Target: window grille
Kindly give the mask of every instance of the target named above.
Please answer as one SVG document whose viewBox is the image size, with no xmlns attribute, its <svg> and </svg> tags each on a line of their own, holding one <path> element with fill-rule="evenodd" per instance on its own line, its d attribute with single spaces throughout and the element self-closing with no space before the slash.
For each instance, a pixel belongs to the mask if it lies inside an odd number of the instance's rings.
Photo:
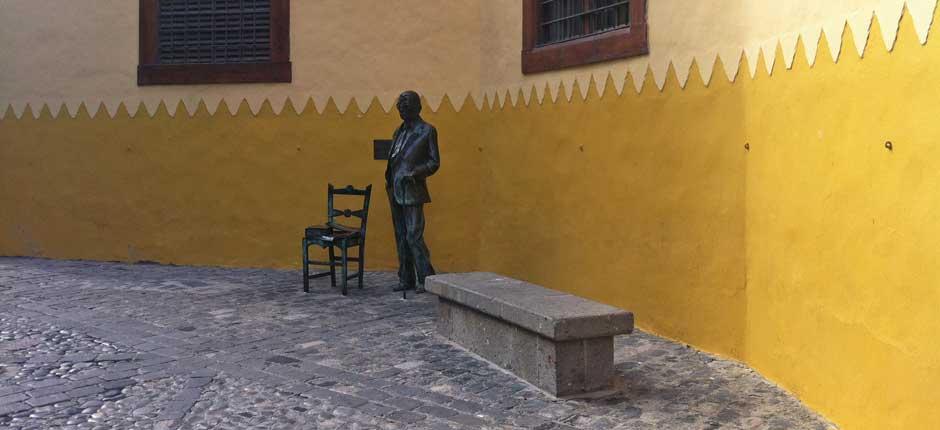
<svg viewBox="0 0 940 430">
<path fill-rule="evenodd" d="M 159 64 L 206 64 L 261 63 L 271 61 L 271 0 L 160 0 L 158 14 L 158 55 L 157 60 Z"/>
<path fill-rule="evenodd" d="M 536 46 L 541 46 L 568 41 L 630 26 L 630 1 L 620 0 L 540 0 L 538 15 L 538 38 Z"/>
</svg>

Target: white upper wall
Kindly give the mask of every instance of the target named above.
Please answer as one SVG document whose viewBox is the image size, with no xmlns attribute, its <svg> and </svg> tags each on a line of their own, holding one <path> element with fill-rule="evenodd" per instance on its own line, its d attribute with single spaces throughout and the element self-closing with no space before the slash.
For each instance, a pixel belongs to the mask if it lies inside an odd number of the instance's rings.
<svg viewBox="0 0 940 430">
<path fill-rule="evenodd" d="M 792 61 L 798 35 L 805 37 L 808 57 L 815 58 L 818 38 L 824 28 L 834 55 L 839 55 L 842 29 L 848 20 L 861 50 L 867 40 L 872 16 L 878 14 L 887 47 L 892 45 L 905 2 L 924 42 L 938 0 L 790 0 L 786 1 L 740 0 L 649 0 L 650 56 L 526 76 L 521 75 L 521 5 L 519 0 L 466 0 L 442 2 L 430 8 L 426 0 L 295 0 L 291 2 L 293 83 L 138 87 L 135 80 L 138 57 L 138 2 L 130 0 L 2 0 L 0 8 L 0 116 L 10 104 L 19 116 L 28 102 L 36 115 L 44 103 L 56 113 L 64 102 L 72 115 L 83 102 L 93 114 L 102 102 L 112 115 L 123 102 L 133 115 L 142 101 L 152 113 L 162 100 L 173 113 L 181 100 L 192 113 L 202 100 L 213 113 L 223 98 L 232 110 L 245 99 L 255 112 L 268 99 L 278 113 L 288 98 L 300 110 L 311 97 L 320 110 L 331 96 L 342 111 L 355 102 L 364 110 L 376 96 L 387 110 L 402 89 L 416 89 L 426 97 L 434 110 L 446 93 L 459 108 L 469 93 L 479 106 L 485 93 L 499 104 L 508 90 L 514 99 L 520 88 L 526 93 L 535 86 L 539 100 L 547 83 L 554 93 L 562 81 L 569 92 L 575 79 L 585 91 L 592 76 L 602 88 L 611 73 L 619 93 L 629 70 L 638 89 L 649 67 L 658 86 L 663 84 L 669 63 L 674 63 L 681 84 L 686 82 L 692 60 L 697 59 L 704 81 L 711 81 L 715 56 L 721 56 L 730 78 L 736 76 L 741 53 L 747 51 L 751 75 L 758 69 L 757 54 L 763 49 L 769 70 L 779 41 L 788 64 Z"/>
</svg>

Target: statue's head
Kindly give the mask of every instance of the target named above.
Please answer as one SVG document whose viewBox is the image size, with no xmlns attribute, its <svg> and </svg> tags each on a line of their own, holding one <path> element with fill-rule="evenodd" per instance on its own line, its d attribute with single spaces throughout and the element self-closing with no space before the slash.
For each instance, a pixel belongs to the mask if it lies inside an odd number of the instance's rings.
<svg viewBox="0 0 940 430">
<path fill-rule="evenodd" d="M 418 118 L 422 108 L 419 95 L 414 91 L 408 91 L 402 92 L 399 97 L 396 105 L 402 119 L 406 121 L 412 121 Z"/>
</svg>

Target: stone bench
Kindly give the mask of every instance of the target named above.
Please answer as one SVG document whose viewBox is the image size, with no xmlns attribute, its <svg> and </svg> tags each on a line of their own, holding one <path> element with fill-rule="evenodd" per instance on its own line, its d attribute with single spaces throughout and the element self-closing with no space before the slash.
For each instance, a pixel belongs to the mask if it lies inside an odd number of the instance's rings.
<svg viewBox="0 0 940 430">
<path fill-rule="evenodd" d="M 613 336 L 633 332 L 633 314 L 610 306 L 492 273 L 463 273 L 431 276 L 426 279 L 426 289 L 438 297 L 437 331 L 443 336 L 533 384 L 557 396 L 572 396 L 610 389 L 613 372 Z"/>
</svg>

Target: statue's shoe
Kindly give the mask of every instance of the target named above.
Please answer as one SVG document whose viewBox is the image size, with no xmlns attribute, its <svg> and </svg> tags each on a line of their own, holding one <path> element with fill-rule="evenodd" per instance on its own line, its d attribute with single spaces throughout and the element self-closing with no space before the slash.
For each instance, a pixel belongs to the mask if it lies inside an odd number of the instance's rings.
<svg viewBox="0 0 940 430">
<path fill-rule="evenodd" d="M 424 285 L 420 284 L 415 289 L 416 294 L 420 294 L 426 292 Z"/>
<path fill-rule="evenodd" d="M 416 289 L 416 287 L 412 285 L 410 286 L 402 284 L 399 284 L 391 290 L 395 291 L 393 292 L 398 292 L 408 290 Z"/>
</svg>

